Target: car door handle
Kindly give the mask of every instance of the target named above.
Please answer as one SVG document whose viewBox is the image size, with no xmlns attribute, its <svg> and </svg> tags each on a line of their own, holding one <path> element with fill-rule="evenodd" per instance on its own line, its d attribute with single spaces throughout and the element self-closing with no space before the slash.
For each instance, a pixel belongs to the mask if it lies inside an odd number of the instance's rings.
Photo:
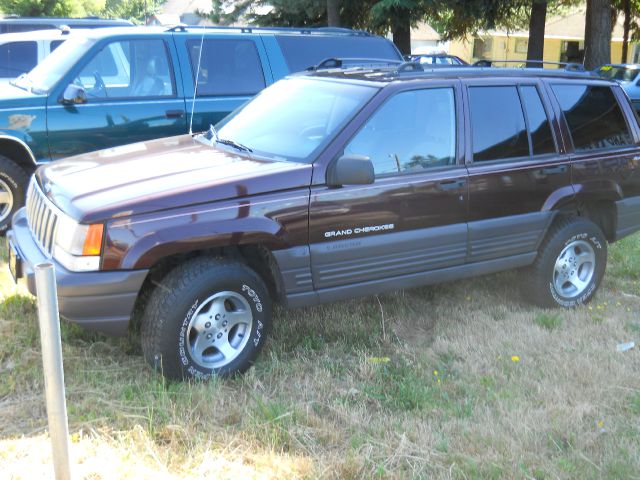
<svg viewBox="0 0 640 480">
<path fill-rule="evenodd" d="M 443 180 L 438 183 L 438 187 L 440 190 L 447 191 L 456 190 L 462 188 L 466 183 L 466 181 L 462 179 L 456 179 L 454 180 Z"/>
<path fill-rule="evenodd" d="M 174 118 L 182 118 L 185 114 L 184 110 L 169 110 L 165 111 L 165 117 L 169 119 Z"/>
<path fill-rule="evenodd" d="M 564 173 L 568 170 L 566 165 L 557 165 L 559 166 L 547 167 L 546 167 L 542 169 L 542 173 L 547 175 Z"/>
<path fill-rule="evenodd" d="M 640 156 L 634 156 L 630 161 L 630 167 L 633 168 L 637 168 L 640 164 Z"/>
</svg>

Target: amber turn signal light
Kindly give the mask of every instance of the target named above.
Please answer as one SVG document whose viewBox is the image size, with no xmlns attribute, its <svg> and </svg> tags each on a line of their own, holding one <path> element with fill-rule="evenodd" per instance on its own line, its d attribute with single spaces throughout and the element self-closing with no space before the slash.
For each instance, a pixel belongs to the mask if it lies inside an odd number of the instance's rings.
<svg viewBox="0 0 640 480">
<path fill-rule="evenodd" d="M 103 224 L 94 224 L 89 226 L 83 247 L 83 256 L 93 256 L 100 255 L 101 251 L 103 235 Z"/>
</svg>

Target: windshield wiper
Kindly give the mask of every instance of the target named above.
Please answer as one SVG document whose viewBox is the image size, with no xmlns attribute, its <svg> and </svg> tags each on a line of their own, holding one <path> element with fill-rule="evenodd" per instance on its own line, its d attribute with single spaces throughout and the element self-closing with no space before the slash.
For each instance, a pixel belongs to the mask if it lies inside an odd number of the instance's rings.
<svg viewBox="0 0 640 480">
<path fill-rule="evenodd" d="M 210 127 L 206 135 L 209 140 L 214 140 L 215 143 L 219 143 L 230 146 L 238 150 L 247 152 L 252 153 L 253 151 L 252 149 L 240 143 L 230 139 L 223 139 L 219 138 L 217 131 L 214 125 L 210 124 Z"/>
<path fill-rule="evenodd" d="M 202 135 L 211 145 L 218 143 L 230 146 L 240 151 L 251 153 L 254 151 L 251 148 L 230 139 L 223 139 L 219 138 L 216 128 L 211 124 L 208 131 Z"/>
<path fill-rule="evenodd" d="M 31 88 L 32 82 L 27 73 L 23 73 L 13 80 L 9 82 L 12 85 L 25 90 L 27 91 L 31 91 Z"/>
<path fill-rule="evenodd" d="M 240 151 L 244 151 L 252 154 L 253 150 L 251 148 L 229 139 L 224 139 L 216 138 L 216 143 L 220 143 L 221 144 L 230 146 Z"/>
</svg>

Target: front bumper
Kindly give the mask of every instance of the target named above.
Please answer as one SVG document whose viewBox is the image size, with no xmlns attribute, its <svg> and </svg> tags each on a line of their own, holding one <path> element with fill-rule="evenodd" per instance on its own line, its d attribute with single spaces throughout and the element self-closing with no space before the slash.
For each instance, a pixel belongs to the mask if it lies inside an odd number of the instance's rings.
<svg viewBox="0 0 640 480">
<path fill-rule="evenodd" d="M 72 272 L 67 270 L 54 260 L 50 259 L 41 251 L 31 234 L 27 222 L 25 209 L 21 208 L 13 217 L 12 228 L 7 234 L 8 247 L 15 252 L 18 264 L 16 281 L 25 282 L 30 293 L 36 296 L 34 265 L 51 260 L 55 266 L 58 301 L 60 316 L 69 321 L 80 325 L 88 329 L 117 336 L 126 334 L 136 299 L 149 270 L 84 272 Z"/>
</svg>

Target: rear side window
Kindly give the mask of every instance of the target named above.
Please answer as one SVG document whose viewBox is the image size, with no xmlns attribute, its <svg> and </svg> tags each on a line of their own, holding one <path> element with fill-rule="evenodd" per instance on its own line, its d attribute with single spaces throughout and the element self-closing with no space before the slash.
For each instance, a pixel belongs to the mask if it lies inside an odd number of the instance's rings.
<svg viewBox="0 0 640 480">
<path fill-rule="evenodd" d="M 490 86 L 488 87 L 469 87 L 473 156 L 474 161 L 487 161 L 529 156 L 529 144 L 524 115 L 516 86 Z"/>
<path fill-rule="evenodd" d="M 521 97 L 527 117 L 531 140 L 533 155 L 537 155 L 555 153 L 556 149 L 554 140 L 549 122 L 538 92 L 535 86 L 524 86 L 520 88 Z"/>
<path fill-rule="evenodd" d="M 633 139 L 618 103 L 611 89 L 604 86 L 554 84 L 552 88 L 559 102 L 570 130 L 575 151 L 586 151 L 633 144 Z"/>
<path fill-rule="evenodd" d="M 391 42 L 381 37 L 334 36 L 277 35 L 276 38 L 291 72 L 299 72 L 317 64 L 328 58 L 362 58 L 392 60 L 400 60 L 399 54 Z"/>
<path fill-rule="evenodd" d="M 63 40 L 54 40 L 50 42 L 50 52 L 52 52 L 65 41 Z"/>
<path fill-rule="evenodd" d="M 232 39 L 208 39 L 203 41 L 203 49 L 200 61 L 200 71 L 197 75 L 200 45 L 200 40 L 187 40 L 187 46 L 190 56 L 191 66 L 194 82 L 197 76 L 198 85 L 197 90 L 198 95 L 208 96 L 253 95 L 257 93 L 265 87 L 265 81 L 259 56 L 254 42 L 250 40 Z"/>
<path fill-rule="evenodd" d="M 0 77 L 9 78 L 14 78 L 23 73 L 28 72 L 36 66 L 37 62 L 37 44 L 33 41 L 27 41 L 23 42 L 11 42 L 0 45 Z"/>
</svg>

